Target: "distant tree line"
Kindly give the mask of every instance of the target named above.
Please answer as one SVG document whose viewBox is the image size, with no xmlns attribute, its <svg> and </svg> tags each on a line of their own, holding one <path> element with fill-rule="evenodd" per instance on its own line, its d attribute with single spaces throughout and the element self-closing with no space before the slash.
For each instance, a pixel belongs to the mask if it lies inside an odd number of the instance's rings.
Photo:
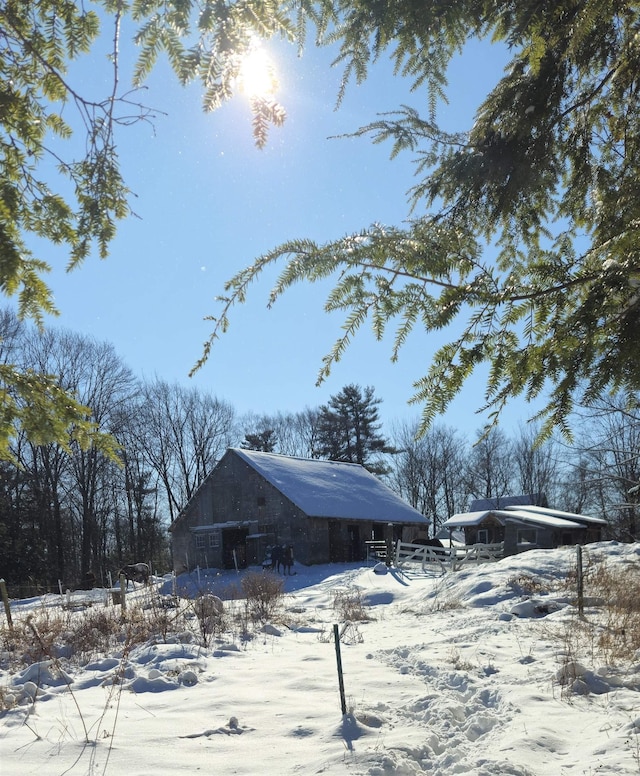
<svg viewBox="0 0 640 776">
<path fill-rule="evenodd" d="M 10 583 L 29 583 L 51 587 L 61 583 L 77 587 L 92 574 L 102 583 L 125 563 L 140 559 L 163 571 L 170 566 L 167 526 L 229 445 L 235 441 L 235 413 L 231 406 L 194 388 L 171 385 L 159 379 L 150 382 L 137 379 L 111 346 L 79 334 L 52 329 L 45 332 L 20 324 L 10 311 L 0 314 L 0 359 L 57 377 L 59 384 L 92 410 L 93 420 L 101 431 L 113 436 L 119 449 L 119 461 L 92 446 L 84 450 L 74 438 L 65 445 L 56 443 L 38 445 L 21 434 L 14 437 L 11 446 L 12 461 L 0 463 L 0 574 Z"/>
<path fill-rule="evenodd" d="M 521 494 L 544 495 L 550 507 L 570 512 L 590 514 L 608 520 L 610 537 L 628 542 L 640 537 L 640 405 L 628 396 L 596 403 L 591 409 L 574 414 L 573 432 L 576 440 L 572 447 L 555 437 L 541 443 L 539 429 L 530 424 L 507 433 L 499 427 L 477 431 L 471 439 L 464 431 L 438 423 L 419 437 L 420 420 L 395 424 L 388 437 L 382 433 L 378 410 L 381 399 L 375 397 L 374 388 L 348 385 L 325 405 L 296 414 L 258 415 L 243 419 L 248 430 L 241 445 L 249 449 L 358 463 L 379 476 L 417 510 L 431 519 L 434 534 L 452 514 L 467 511 L 472 500 Z"/>
<path fill-rule="evenodd" d="M 102 583 L 124 563 L 143 560 L 162 572 L 171 567 L 167 529 L 230 445 L 295 456 L 337 460 L 364 465 L 431 520 L 434 533 L 451 514 L 467 511 L 471 500 L 524 493 L 544 493 L 552 507 L 604 517 L 610 524 L 610 537 L 628 541 L 640 537 L 640 412 L 628 396 L 604 403 L 574 416 L 574 446 L 553 439 L 537 445 L 538 431 L 529 425 L 509 435 L 499 427 L 470 439 L 462 430 L 438 424 L 418 439 L 419 421 L 395 424 L 387 433 L 383 431 L 375 388 L 348 384 L 324 405 L 298 412 L 238 415 L 232 405 L 196 388 L 156 380 L 138 380 L 110 345 L 73 332 L 53 329 L 43 332 L 19 322 L 11 311 L 0 312 L 0 362 L 55 376 L 58 384 L 90 409 L 98 430 L 113 437 L 119 449 L 119 461 L 97 447 L 83 448 L 73 436 L 65 443 L 38 444 L 20 433 L 11 440 L 12 461 L 0 462 L 0 575 L 12 584 L 80 586 L 92 574 Z"/>
</svg>

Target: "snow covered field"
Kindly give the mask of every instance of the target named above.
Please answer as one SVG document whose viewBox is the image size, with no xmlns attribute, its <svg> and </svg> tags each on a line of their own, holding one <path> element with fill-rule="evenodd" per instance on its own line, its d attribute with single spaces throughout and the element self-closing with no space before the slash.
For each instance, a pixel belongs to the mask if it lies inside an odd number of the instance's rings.
<svg viewBox="0 0 640 776">
<path fill-rule="evenodd" d="M 189 632 L 96 657 L 78 668 L 65 660 L 14 671 L 15 659 L 0 642 L 0 773 L 4 776 L 98 776 L 174 776 L 196 774 L 268 776 L 326 774 L 385 776 L 476 774 L 480 776 L 545 776 L 640 773 L 640 664 L 604 665 L 592 643 L 579 654 L 571 636 L 578 618 L 568 588 L 557 584 L 576 569 L 574 548 L 534 552 L 450 574 L 423 573 L 419 566 L 400 571 L 370 566 L 341 565 L 301 568 L 285 580 L 287 625 L 271 622 L 251 640 L 229 637 L 202 647 Z M 640 545 L 604 543 L 584 548 L 589 563 L 632 564 L 640 569 Z M 360 599 L 371 619 L 365 622 L 341 623 L 336 600 Z M 339 623 L 347 714 L 342 716 L 333 635 L 333 623 Z M 50 598 L 11 603 L 15 620 L 56 602 Z M 238 582 L 236 573 L 215 578 L 215 584 Z M 584 614 L 589 621 L 599 614 L 587 601 Z M 98 607 L 105 591 L 91 591 Z"/>
</svg>

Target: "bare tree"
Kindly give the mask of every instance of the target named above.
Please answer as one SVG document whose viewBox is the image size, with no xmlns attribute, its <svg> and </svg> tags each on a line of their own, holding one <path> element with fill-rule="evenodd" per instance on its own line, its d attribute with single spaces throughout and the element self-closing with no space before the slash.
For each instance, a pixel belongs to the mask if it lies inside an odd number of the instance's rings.
<svg viewBox="0 0 640 776">
<path fill-rule="evenodd" d="M 284 413 L 280 412 L 274 415 L 258 415 L 251 413 L 244 416 L 240 421 L 240 427 L 244 429 L 245 439 L 252 435 L 261 437 L 270 431 L 273 443 L 271 451 L 285 455 L 307 458 L 317 457 L 317 452 L 319 428 L 319 409 L 306 408 L 302 411 L 294 413 Z"/>
<path fill-rule="evenodd" d="M 431 519 L 434 536 L 442 523 L 454 513 L 461 510 L 467 498 L 464 482 L 465 441 L 454 428 L 442 426 L 435 426 L 423 436 L 417 437 L 420 424 L 417 420 L 412 423 L 404 423 L 394 431 L 394 445 L 398 451 L 389 478 L 390 485 L 415 508 Z"/>
<path fill-rule="evenodd" d="M 276 428 L 278 432 L 280 441 L 280 450 L 283 454 L 308 458 L 312 458 L 316 456 L 319 435 L 320 413 L 319 409 L 307 407 L 303 410 L 292 414 L 278 415 Z"/>
<path fill-rule="evenodd" d="M 71 557 L 66 528 L 64 524 L 65 475 L 69 467 L 68 455 L 57 445 L 38 446 L 23 433 L 18 431 L 13 438 L 10 448 L 14 464 L 3 463 L 1 469 L 3 504 L 0 519 L 1 544 L 8 550 L 3 566 L 9 569 L 13 566 L 22 579 L 28 576 L 39 583 L 50 584 L 57 579 L 63 579 Z M 16 364 L 38 370 L 38 359 L 29 348 L 30 329 L 18 320 L 12 310 L 0 311 L 0 361 L 4 364 Z M 8 560 L 13 555 L 15 562 Z"/>
<path fill-rule="evenodd" d="M 168 542 L 166 534 L 166 520 L 168 513 L 165 503 L 160 497 L 159 476 L 150 465 L 146 451 L 143 416 L 140 396 L 136 397 L 120 409 L 120 418 L 117 425 L 117 438 L 121 448 L 122 466 L 113 481 L 111 498 L 113 515 L 113 549 L 114 565 L 121 566 L 125 563 L 141 560 L 164 566 L 168 560 Z"/>
<path fill-rule="evenodd" d="M 554 503 L 558 500 L 556 496 L 563 473 L 563 468 L 555 444 L 552 440 L 540 444 L 540 431 L 534 427 L 529 425 L 520 428 L 519 433 L 512 442 L 512 457 L 514 468 L 514 491 L 520 494 L 544 494 L 550 503 Z"/>
<path fill-rule="evenodd" d="M 187 388 L 158 379 L 143 386 L 144 402 L 142 408 L 144 442 L 149 463 L 157 474 L 164 489 L 170 520 L 174 519 L 235 438 L 235 411 L 230 405 L 194 388 Z"/>
<path fill-rule="evenodd" d="M 123 362 L 110 343 L 99 343 L 78 335 L 62 335 L 61 350 L 72 363 L 71 371 L 64 375 L 65 385 L 72 389 L 85 405 L 91 407 L 93 419 L 100 429 L 117 437 L 122 416 L 121 410 L 131 399 L 137 390 L 137 383 L 131 371 Z M 74 443 L 74 453 L 71 459 L 74 475 L 73 500 L 82 525 L 81 570 L 83 577 L 95 567 L 103 564 L 108 551 L 108 539 L 112 514 L 110 497 L 112 478 L 117 472 L 115 464 L 107 458 L 94 446 L 84 449 Z"/>
<path fill-rule="evenodd" d="M 589 460 L 589 455 L 580 450 L 571 449 L 565 456 L 561 482 L 558 490 L 556 503 L 559 509 L 578 514 L 587 514 L 594 511 L 598 517 L 602 512 L 599 495 L 600 490 L 599 477 L 594 477 L 594 473 L 591 468 L 593 462 Z"/>
<path fill-rule="evenodd" d="M 112 513 L 107 496 L 116 466 L 97 446 L 81 447 L 76 440 L 70 439 L 68 445 L 25 443 L 17 439 L 16 444 L 22 466 L 30 472 L 33 490 L 42 514 L 42 545 L 47 555 L 51 575 L 71 583 L 81 580 L 93 569 L 103 567 L 108 550 Z M 118 409 L 134 392 L 135 382 L 131 372 L 117 355 L 111 344 L 101 343 L 72 332 L 52 329 L 44 331 L 31 329 L 22 337 L 21 354 L 24 363 L 40 374 L 55 375 L 58 385 L 74 396 L 84 405 L 91 408 L 91 421 L 103 432 L 111 434 L 118 432 L 114 420 L 118 417 Z"/>
<path fill-rule="evenodd" d="M 467 460 L 467 488 L 470 495 L 477 499 L 488 498 L 497 498 L 512 494 L 515 482 L 512 450 L 513 444 L 501 429 L 494 427 L 488 433 L 478 432 L 476 442 L 472 448 Z"/>
<path fill-rule="evenodd" d="M 625 541 L 636 541 L 640 536 L 640 404 L 638 396 L 621 395 L 599 402 L 581 413 L 581 420 L 575 448 L 579 464 L 579 474 L 585 493 L 584 499 L 590 509 L 608 521 L 613 537 Z"/>
</svg>

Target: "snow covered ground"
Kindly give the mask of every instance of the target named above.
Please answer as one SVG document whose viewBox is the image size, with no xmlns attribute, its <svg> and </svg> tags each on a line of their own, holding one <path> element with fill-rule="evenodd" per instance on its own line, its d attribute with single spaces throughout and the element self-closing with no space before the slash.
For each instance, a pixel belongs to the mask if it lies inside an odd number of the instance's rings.
<svg viewBox="0 0 640 776">
<path fill-rule="evenodd" d="M 285 580 L 287 624 L 269 623 L 254 638 L 224 637 L 204 648 L 189 632 L 96 657 L 79 667 L 62 658 L 54 664 L 38 663 L 18 672 L 4 642 L 0 660 L 0 773 L 4 776 L 97 776 L 177 776 L 184 773 L 263 776 L 338 774 L 385 776 L 472 774 L 480 776 L 544 776 L 640 773 L 640 664 L 605 665 L 593 645 L 576 646 L 571 637 L 578 617 L 568 589 L 558 582 L 574 571 L 576 551 L 566 548 L 553 551 L 534 550 L 512 558 L 444 575 L 411 567 L 401 572 L 373 566 L 333 565 L 302 569 Z M 640 565 L 640 545 L 604 543 L 584 548 L 590 562 Z M 361 600 L 371 621 L 342 623 L 336 601 Z M 342 715 L 333 624 L 339 624 L 347 715 Z M 51 597 L 43 601 L 11 602 L 15 619 L 23 618 L 31 609 L 60 604 Z M 239 582 L 236 573 L 214 577 L 216 589 Z M 598 609 L 585 605 L 586 620 L 598 617 Z M 92 591 L 96 609 L 104 598 L 104 591 Z"/>
</svg>

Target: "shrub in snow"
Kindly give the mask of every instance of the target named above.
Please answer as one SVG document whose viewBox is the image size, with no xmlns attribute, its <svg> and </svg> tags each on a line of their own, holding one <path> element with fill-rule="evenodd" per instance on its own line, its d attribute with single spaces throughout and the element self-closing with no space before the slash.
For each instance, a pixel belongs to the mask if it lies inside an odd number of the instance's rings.
<svg viewBox="0 0 640 776">
<path fill-rule="evenodd" d="M 282 605 L 284 580 L 274 574 L 267 571 L 261 572 L 249 572 L 242 579 L 241 586 L 246 602 L 246 612 L 250 620 L 262 622 L 276 618 Z"/>
</svg>

